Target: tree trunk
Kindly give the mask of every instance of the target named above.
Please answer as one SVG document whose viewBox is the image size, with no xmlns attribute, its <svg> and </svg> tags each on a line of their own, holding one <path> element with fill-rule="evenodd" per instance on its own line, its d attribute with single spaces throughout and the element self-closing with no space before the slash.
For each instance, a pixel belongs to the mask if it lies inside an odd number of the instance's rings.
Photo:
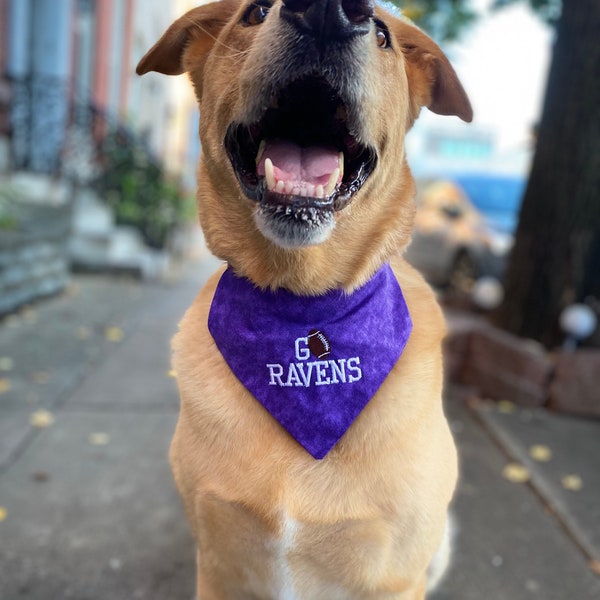
<svg viewBox="0 0 600 600">
<path fill-rule="evenodd" d="M 514 247 L 505 276 L 506 297 L 496 316 L 497 324 L 521 336 L 535 339 L 550 347 L 558 345 L 564 338 L 557 323 L 561 310 L 574 301 L 600 302 L 600 0 L 563 0 L 562 15 L 557 25 L 555 45 L 533 163 L 521 210 Z"/>
</svg>

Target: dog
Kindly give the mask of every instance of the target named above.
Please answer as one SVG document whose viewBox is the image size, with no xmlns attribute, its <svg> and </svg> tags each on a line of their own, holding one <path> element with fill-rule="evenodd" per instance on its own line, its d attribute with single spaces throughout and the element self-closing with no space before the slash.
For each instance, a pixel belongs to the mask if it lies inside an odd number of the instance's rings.
<svg viewBox="0 0 600 600">
<path fill-rule="evenodd" d="M 139 62 L 137 73 L 189 74 L 199 104 L 202 153 L 198 174 L 198 213 L 209 249 L 226 263 L 207 283 L 185 315 L 173 342 L 173 362 L 181 398 L 181 410 L 170 452 L 172 471 L 197 543 L 197 595 L 200 600 L 252 599 L 311 600 L 422 599 L 439 579 L 449 557 L 447 514 L 457 479 L 457 456 L 441 403 L 443 316 L 430 287 L 401 256 L 411 237 L 415 187 L 405 156 L 404 139 L 422 108 L 471 121 L 472 109 L 457 75 L 439 47 L 422 30 L 367 0 L 223 0 L 195 8 L 177 20 Z"/>
</svg>

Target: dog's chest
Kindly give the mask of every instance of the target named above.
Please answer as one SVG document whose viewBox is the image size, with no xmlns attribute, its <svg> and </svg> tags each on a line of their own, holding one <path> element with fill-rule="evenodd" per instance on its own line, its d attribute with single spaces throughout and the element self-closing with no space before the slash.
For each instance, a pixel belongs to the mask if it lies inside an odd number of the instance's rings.
<svg viewBox="0 0 600 600">
<path fill-rule="evenodd" d="M 298 600 L 295 590 L 293 573 L 289 558 L 290 554 L 294 552 L 294 546 L 298 529 L 298 523 L 288 515 L 284 514 L 282 520 L 281 536 L 275 543 L 275 552 L 276 558 L 274 566 L 274 576 L 277 595 L 275 596 L 283 600 Z"/>
<path fill-rule="evenodd" d="M 332 545 L 330 536 L 335 533 L 327 528 L 304 525 L 283 512 L 280 534 L 274 539 L 271 572 L 272 578 L 268 583 L 253 579 L 253 575 L 249 573 L 249 579 L 254 585 L 252 591 L 260 597 L 269 597 L 281 600 L 358 600 L 363 596 L 356 594 L 340 574 L 348 567 L 344 564 L 348 558 L 348 524 L 338 524 L 334 527 L 340 535 L 337 543 Z M 324 539 L 330 538 L 322 547 Z M 345 536 L 342 529 L 346 529 Z"/>
</svg>

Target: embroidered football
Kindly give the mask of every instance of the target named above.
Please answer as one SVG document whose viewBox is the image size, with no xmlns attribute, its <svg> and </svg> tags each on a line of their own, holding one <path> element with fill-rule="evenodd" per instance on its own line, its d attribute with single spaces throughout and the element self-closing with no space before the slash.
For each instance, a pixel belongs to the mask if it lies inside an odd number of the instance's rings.
<svg viewBox="0 0 600 600">
<path fill-rule="evenodd" d="M 308 347 L 313 356 L 319 359 L 327 358 L 330 354 L 331 350 L 331 346 L 329 340 L 321 330 L 314 329 L 309 332 L 308 339 Z"/>
</svg>

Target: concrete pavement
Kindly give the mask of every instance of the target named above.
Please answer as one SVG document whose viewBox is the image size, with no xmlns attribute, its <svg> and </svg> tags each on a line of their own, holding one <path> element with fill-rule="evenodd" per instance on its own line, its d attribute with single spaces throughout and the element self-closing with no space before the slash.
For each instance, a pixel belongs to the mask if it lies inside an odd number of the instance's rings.
<svg viewBox="0 0 600 600">
<path fill-rule="evenodd" d="M 181 316 L 216 263 L 207 256 L 172 282 L 153 284 L 102 276 L 77 276 L 69 293 L 38 305 L 0 323 L 0 592 L 1 600 L 108 600 L 190 600 L 194 590 L 194 547 L 168 467 L 167 450 L 177 417 L 178 401 L 173 379 L 169 375 L 169 341 Z M 555 416 L 543 411 L 520 410 L 509 403 L 489 404 L 476 399 L 467 389 L 448 389 L 445 404 L 461 455 L 461 480 L 454 506 L 458 524 L 454 565 L 433 600 L 589 600 L 600 598 L 600 543 L 600 422 Z"/>
<path fill-rule="evenodd" d="M 600 505 L 600 475 L 597 458 L 600 447 L 600 423 L 554 416 L 544 411 L 523 410 L 508 404 L 489 404 L 472 399 L 467 391 L 454 389 L 447 394 L 446 407 L 459 451 L 461 476 L 453 508 L 458 524 L 453 565 L 438 593 L 431 600 L 591 600 L 600 598 L 600 573 L 594 560 L 599 556 L 600 545 L 586 542 L 596 540 L 600 527 L 598 512 Z M 580 489 L 567 490 L 562 486 L 569 476 L 582 484 Z M 575 435 L 579 436 L 579 449 L 574 448 Z M 548 462 L 540 462 L 539 458 L 550 455 Z M 578 522 L 582 525 L 578 530 L 573 525 Z M 538 456 L 538 460 L 531 459 L 531 454 Z"/>
</svg>

